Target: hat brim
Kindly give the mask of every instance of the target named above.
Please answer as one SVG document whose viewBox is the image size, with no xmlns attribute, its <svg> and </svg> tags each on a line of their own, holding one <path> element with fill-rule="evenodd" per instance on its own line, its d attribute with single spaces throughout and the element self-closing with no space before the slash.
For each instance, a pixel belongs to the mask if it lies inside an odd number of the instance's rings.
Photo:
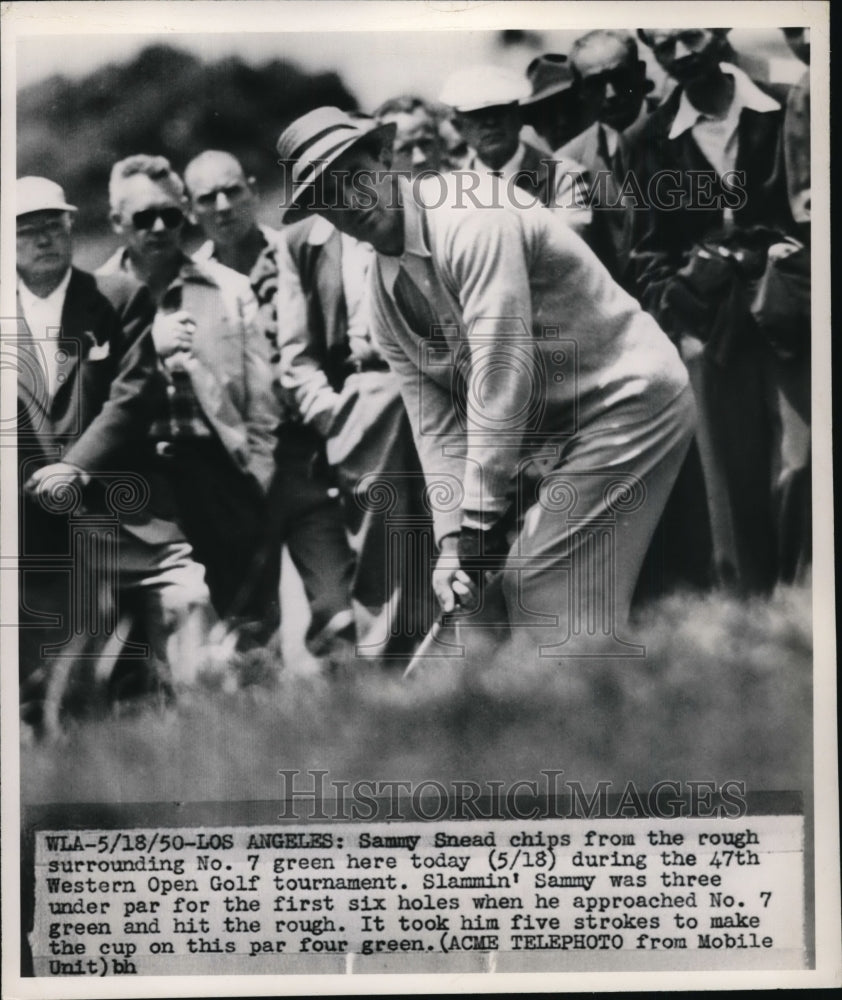
<svg viewBox="0 0 842 1000">
<path fill-rule="evenodd" d="M 28 207 L 21 211 L 16 211 L 16 218 L 31 214 L 47 211 L 64 212 L 69 212 L 74 213 L 78 211 L 77 207 L 66 203 L 54 203 L 52 204 L 42 205 L 34 207 Z"/>
<path fill-rule="evenodd" d="M 314 183 L 327 169 L 352 148 L 361 144 L 378 144 L 391 147 L 397 130 L 397 123 L 391 122 L 379 124 L 353 137 L 334 150 L 327 156 L 318 162 L 315 168 L 306 181 L 294 186 L 287 204 L 281 207 L 281 222 L 287 224 L 298 221 L 309 216 L 311 208 L 302 203 L 303 196 L 312 189 Z"/>
<path fill-rule="evenodd" d="M 507 108 L 519 105 L 519 99 L 516 98 L 509 101 L 473 102 L 468 104 L 448 105 L 454 112 L 461 113 L 468 113 L 497 108 Z"/>
<path fill-rule="evenodd" d="M 526 98 L 521 99 L 519 103 L 521 107 L 528 107 L 547 99 L 556 96 L 572 89 L 575 81 L 571 81 L 561 82 L 551 85 L 536 93 Z"/>
</svg>

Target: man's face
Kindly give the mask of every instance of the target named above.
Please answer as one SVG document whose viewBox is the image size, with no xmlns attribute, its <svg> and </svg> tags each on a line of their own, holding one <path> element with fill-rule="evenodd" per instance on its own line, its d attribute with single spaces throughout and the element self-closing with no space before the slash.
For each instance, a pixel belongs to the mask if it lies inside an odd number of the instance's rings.
<svg viewBox="0 0 842 1000">
<path fill-rule="evenodd" d="M 713 31 L 704 29 L 684 29 L 680 30 L 663 31 L 657 30 L 650 33 L 653 52 L 659 64 L 667 74 L 680 83 L 685 84 L 709 75 L 718 63 L 719 39 Z"/>
<path fill-rule="evenodd" d="M 482 162 L 491 169 L 499 169 L 514 156 L 518 146 L 521 121 L 519 109 L 516 104 L 510 104 L 485 108 L 467 112 L 455 112 L 453 119 L 453 123 L 470 147 L 474 149 Z"/>
<path fill-rule="evenodd" d="M 403 250 L 403 215 L 397 192 L 397 174 L 365 148 L 353 148 L 337 159 L 325 173 L 322 189 L 317 193 L 323 207 L 313 208 L 326 218 L 339 230 L 385 254 L 396 255 Z"/>
<path fill-rule="evenodd" d="M 571 89 L 550 96 L 523 109 L 523 118 L 526 124 L 531 125 L 537 133 L 548 145 L 551 150 L 556 150 L 578 134 L 594 120 L 592 113 L 585 121 L 582 115 L 582 109 L 573 90 Z"/>
<path fill-rule="evenodd" d="M 573 65 L 580 81 L 580 90 L 583 102 L 592 117 L 619 131 L 629 127 L 639 115 L 645 92 L 645 64 L 630 57 L 628 50 L 618 39 L 607 37 L 596 37 L 572 57 Z"/>
<path fill-rule="evenodd" d="M 186 174 L 185 179 L 190 195 L 192 209 L 206 237 L 218 245 L 237 245 L 255 226 L 256 198 L 239 164 L 231 156 L 204 157 L 201 162 L 191 167 Z"/>
<path fill-rule="evenodd" d="M 115 230 L 122 235 L 131 254 L 135 257 L 153 265 L 172 259 L 180 252 L 180 238 L 185 219 L 183 213 L 184 201 L 167 181 L 154 181 L 144 175 L 137 174 L 120 181 L 118 204 L 113 207 L 111 219 Z"/>
<path fill-rule="evenodd" d="M 442 142 L 435 124 L 422 108 L 417 108 L 409 114 L 401 112 L 387 115 L 383 119 L 384 123 L 395 123 L 397 129 L 393 145 L 392 169 L 401 172 L 407 172 L 413 177 L 425 171 L 437 171 L 441 169 L 442 161 Z"/>
<path fill-rule="evenodd" d="M 62 211 L 46 210 L 27 213 L 17 218 L 16 261 L 17 270 L 24 283 L 30 288 L 53 282 L 57 285 L 71 264 L 72 256 L 71 224 L 69 214 Z"/>
</svg>

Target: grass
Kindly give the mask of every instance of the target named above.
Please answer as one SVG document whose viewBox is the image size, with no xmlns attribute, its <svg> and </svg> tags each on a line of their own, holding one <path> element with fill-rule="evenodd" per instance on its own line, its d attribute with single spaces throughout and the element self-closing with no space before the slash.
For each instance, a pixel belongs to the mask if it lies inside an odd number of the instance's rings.
<svg viewBox="0 0 842 1000">
<path fill-rule="evenodd" d="M 174 712 L 143 711 L 133 716 L 87 721 L 70 730 L 60 743 L 24 746 L 21 759 L 25 802 L 226 801 L 272 799 L 280 795 L 278 768 L 327 769 L 331 780 L 535 780 L 542 768 L 563 768 L 565 778 L 591 786 L 600 780 L 648 787 L 658 780 L 745 780 L 748 789 L 807 789 L 811 781 L 812 652 L 810 591 L 780 588 L 771 600 L 737 601 L 722 595 L 672 597 L 653 607 L 634 628 L 647 646 L 647 657 L 635 660 L 552 663 L 529 668 L 501 657 L 483 665 L 440 666 L 412 682 L 402 682 L 400 674 L 367 669 L 334 677 L 265 662 L 253 663 L 249 684 L 230 693 L 200 689 Z"/>
</svg>

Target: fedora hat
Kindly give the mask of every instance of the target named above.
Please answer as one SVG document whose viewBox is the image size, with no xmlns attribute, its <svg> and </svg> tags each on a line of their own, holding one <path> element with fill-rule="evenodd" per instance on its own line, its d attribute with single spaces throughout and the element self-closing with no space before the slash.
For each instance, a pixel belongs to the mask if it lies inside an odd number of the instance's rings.
<svg viewBox="0 0 842 1000">
<path fill-rule="evenodd" d="M 520 101 L 521 106 L 528 106 L 570 89 L 574 82 L 574 76 L 566 55 L 561 54 L 547 53 L 533 59 L 527 67 L 526 75 L 532 88 L 532 94 Z"/>
<path fill-rule="evenodd" d="M 46 178 L 33 176 L 27 176 L 16 179 L 16 217 L 22 216 L 33 212 L 44 211 L 77 212 L 76 206 L 68 204 L 63 189 L 56 183 Z"/>
<path fill-rule="evenodd" d="M 447 78 L 440 95 L 440 102 L 459 112 L 467 112 L 517 103 L 526 93 L 526 84 L 522 77 L 508 68 L 491 65 L 474 65 L 456 71 Z"/>
<path fill-rule="evenodd" d="M 285 199 L 281 207 L 282 221 L 289 222 L 302 217 L 308 209 L 301 204 L 302 195 L 313 190 L 313 183 L 325 172 L 326 168 L 354 145 L 364 140 L 374 145 L 390 147 L 396 131 L 396 123 L 382 124 L 370 117 L 352 114 L 331 106 L 324 106 L 309 112 L 291 123 L 281 134 L 276 145 L 279 164 L 286 168 L 285 187 Z"/>
</svg>

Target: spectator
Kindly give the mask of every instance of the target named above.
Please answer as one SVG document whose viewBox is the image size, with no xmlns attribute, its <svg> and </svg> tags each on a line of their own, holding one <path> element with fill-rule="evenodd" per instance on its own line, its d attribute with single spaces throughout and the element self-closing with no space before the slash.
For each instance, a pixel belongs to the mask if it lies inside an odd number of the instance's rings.
<svg viewBox="0 0 842 1000">
<path fill-rule="evenodd" d="M 327 219 L 287 211 L 279 262 L 278 304 L 281 378 L 306 426 L 315 429 L 325 441 L 328 461 L 337 479 L 344 507 L 348 537 L 357 558 L 352 591 L 358 606 L 359 654 L 388 662 L 407 658 L 430 624 L 432 600 L 422 581 L 429 578 L 422 563 L 429 548 L 429 514 L 423 502 L 424 482 L 397 380 L 372 339 L 368 274 L 374 256 L 370 246 L 335 228 Z M 341 116 L 391 141 L 396 131 L 395 123 L 377 126 L 373 118 Z M 394 549 L 397 542 L 407 546 L 403 553 Z"/>
<path fill-rule="evenodd" d="M 247 279 L 221 264 L 191 262 L 180 246 L 186 206 L 183 184 L 165 158 L 140 154 L 118 162 L 112 170 L 109 190 L 112 225 L 127 241 L 99 271 L 104 274 L 128 273 L 148 286 L 158 307 L 151 332 L 158 356 L 161 386 L 165 391 L 151 429 L 151 446 L 160 469 L 175 493 L 178 515 L 197 557 L 204 565 L 213 603 L 221 618 L 231 614 L 252 566 L 265 513 L 265 494 L 274 473 L 274 447 L 278 413 L 266 348 L 254 325 L 256 306 Z"/>
<path fill-rule="evenodd" d="M 282 547 L 285 543 L 304 585 L 314 622 L 351 622 L 349 596 L 353 557 L 346 543 L 342 512 L 324 470 L 324 446 L 317 434 L 299 421 L 288 407 L 279 412 L 278 440 L 275 449 L 275 473 L 268 493 L 264 538 L 259 544 L 262 555 L 256 562 L 251 593 L 239 610 L 242 616 L 261 624 L 252 634 L 255 641 L 272 634 L 279 622 L 279 584 Z M 194 255 L 195 262 L 219 262 L 248 277 L 259 306 L 258 322 L 268 342 L 275 366 L 278 359 L 277 297 L 278 277 L 277 254 L 284 252 L 280 232 L 257 222 L 258 203 L 252 178 L 246 178 L 240 162 L 226 152 L 207 150 L 192 160 L 184 171 L 192 210 L 208 239 Z"/>
<path fill-rule="evenodd" d="M 527 68 L 526 75 L 532 88 L 532 94 L 520 99 L 521 116 L 524 123 L 532 126 L 551 151 L 557 151 L 586 127 L 592 119 L 586 121 L 583 117 L 584 111 L 574 84 L 574 77 L 566 55 L 547 53 L 533 59 Z"/>
<path fill-rule="evenodd" d="M 578 164 L 559 161 L 521 140 L 520 133 L 523 122 L 518 102 L 525 95 L 526 85 L 522 78 L 501 68 L 492 66 L 472 66 L 452 74 L 442 89 L 441 101 L 452 109 L 452 123 L 468 144 L 471 154 L 464 169 L 502 178 L 507 186 L 514 185 L 530 194 L 531 199 L 560 214 L 571 227 L 582 235 L 587 234 L 591 220 L 584 185 L 583 168 Z M 522 198 L 509 190 L 509 198 L 519 204 L 529 203 Z"/>
<path fill-rule="evenodd" d="M 383 103 L 374 111 L 373 116 L 384 124 L 395 124 L 396 131 L 392 151 L 392 170 L 405 172 L 414 177 L 428 171 L 441 171 L 445 165 L 445 144 L 438 127 L 439 116 L 431 105 L 417 97 L 406 96 L 391 99 Z"/>
<path fill-rule="evenodd" d="M 765 267 L 768 248 L 794 231 L 784 170 L 782 132 L 786 90 L 760 87 L 735 65 L 719 62 L 722 31 L 680 29 L 637 32 L 678 85 L 665 103 L 654 111 L 639 134 L 631 155 L 639 186 L 650 198 L 649 210 L 637 212 L 633 262 L 637 293 L 678 345 L 690 371 L 700 410 L 699 443 L 706 484 L 717 578 L 744 591 L 764 591 L 793 573 L 787 551 L 809 549 L 809 331 L 802 328 L 800 342 L 781 348 L 752 316 L 754 288 Z"/>
<path fill-rule="evenodd" d="M 444 116 L 439 120 L 438 129 L 445 151 L 444 163 L 449 170 L 464 170 L 471 156 L 471 152 L 466 142 L 448 117 Z"/>
<path fill-rule="evenodd" d="M 399 381 L 434 506 L 435 534 L 441 551 L 432 582 L 444 610 L 479 599 L 484 559 L 504 568 L 502 582 L 509 622 L 540 655 L 572 655 L 593 649 L 594 635 L 582 621 L 600 620 L 599 644 L 615 625 L 623 622 L 646 547 L 693 431 L 693 403 L 683 364 L 655 322 L 614 282 L 576 234 L 540 206 L 523 210 L 509 204 L 493 210 L 456 199 L 458 173 L 412 185 L 382 169 L 383 133 L 333 108 L 319 108 L 291 124 L 277 142 L 282 162 L 292 163 L 286 205 L 315 211 L 341 231 L 373 245 L 371 329 Z M 613 541 L 594 544 L 588 536 L 612 517 Z M 646 503 L 634 502 L 626 491 L 619 516 L 612 485 L 622 483 Z M 567 350 L 576 351 L 577 377 L 563 365 Z M 312 178 L 323 181 L 324 200 L 314 202 Z M 595 589 L 582 593 L 580 582 L 590 581 Z M 365 200 L 357 182 L 365 174 Z M 454 502 L 440 502 L 448 490 Z"/>
<path fill-rule="evenodd" d="M 649 88 L 645 63 L 638 58 L 637 44 L 632 36 L 617 31 L 597 30 L 578 38 L 574 43 L 570 58 L 587 115 L 594 123 L 563 146 L 558 155 L 581 162 L 592 177 L 594 190 L 591 244 L 614 278 L 622 283 L 625 278 L 632 235 L 632 213 L 625 194 L 625 184 L 628 165 L 628 146 L 646 118 L 645 95 Z"/>
<path fill-rule="evenodd" d="M 25 720 L 38 728 L 57 724 L 68 671 L 76 657 L 100 655 L 115 623 L 117 605 L 130 599 L 143 617 L 154 660 L 149 678 L 154 684 L 191 683 L 197 668 L 200 641 L 210 616 L 203 568 L 192 559 L 191 548 L 168 515 L 165 498 L 155 489 L 143 504 L 144 493 L 155 484 L 138 452 L 152 416 L 156 354 L 148 331 L 155 311 L 146 289 L 128 276 L 95 277 L 72 266 L 72 216 L 76 211 L 57 184 L 40 176 L 19 178 L 16 189 L 19 359 L 18 388 L 18 458 L 22 491 L 20 503 L 21 692 Z M 106 564 L 108 523 L 119 521 L 115 567 Z M 44 614 L 61 614 L 60 630 L 43 626 Z M 120 495 L 138 500 L 120 515 Z M 80 628 L 78 602 L 82 597 L 87 628 Z M 103 563 L 91 563 L 93 551 L 102 553 Z M 68 552 L 76 557 L 68 577 Z"/>
</svg>

